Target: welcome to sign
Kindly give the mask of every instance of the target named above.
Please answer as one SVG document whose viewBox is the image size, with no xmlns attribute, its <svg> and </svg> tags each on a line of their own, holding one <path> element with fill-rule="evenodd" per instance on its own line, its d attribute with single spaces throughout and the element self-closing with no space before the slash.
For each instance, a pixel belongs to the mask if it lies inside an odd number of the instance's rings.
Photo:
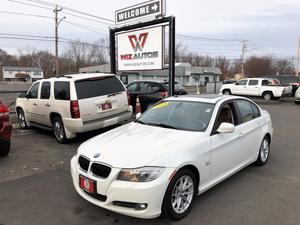
<svg viewBox="0 0 300 225">
<path fill-rule="evenodd" d="M 131 6 L 127 8 L 119 10 L 115 12 L 115 21 L 116 25 L 121 24 L 133 22 L 139 20 L 143 20 L 149 18 L 155 18 L 155 17 L 164 15 L 164 9 L 163 0 L 153 0 L 151 1 L 145 2 L 137 5 Z"/>
</svg>

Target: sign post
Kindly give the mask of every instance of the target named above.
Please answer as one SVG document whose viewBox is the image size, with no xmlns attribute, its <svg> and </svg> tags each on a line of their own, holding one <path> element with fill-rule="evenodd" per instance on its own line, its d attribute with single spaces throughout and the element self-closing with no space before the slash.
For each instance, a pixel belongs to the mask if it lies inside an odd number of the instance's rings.
<svg viewBox="0 0 300 225">
<path fill-rule="evenodd" d="M 153 70 L 160 70 L 164 69 L 164 38 L 164 27 L 169 27 L 169 67 L 169 85 L 168 96 L 174 96 L 175 76 L 175 17 L 162 17 L 164 14 L 164 0 L 153 0 L 148 2 L 143 3 L 120 10 L 116 11 L 116 25 L 127 23 L 125 26 L 110 28 L 110 51 L 111 73 L 115 73 L 118 71 L 123 72 Z M 148 21 L 138 23 L 128 24 L 128 23 L 143 19 L 147 19 L 151 18 L 156 18 Z M 159 15 L 162 18 L 157 18 Z"/>
</svg>

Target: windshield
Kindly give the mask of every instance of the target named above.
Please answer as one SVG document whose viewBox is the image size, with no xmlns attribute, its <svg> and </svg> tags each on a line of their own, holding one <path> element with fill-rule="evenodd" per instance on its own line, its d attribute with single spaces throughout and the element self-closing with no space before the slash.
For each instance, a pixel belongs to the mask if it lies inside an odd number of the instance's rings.
<svg viewBox="0 0 300 225">
<path fill-rule="evenodd" d="M 183 130 L 204 132 L 207 128 L 214 108 L 214 104 L 198 102 L 182 101 L 161 101 L 146 112 L 135 122 L 152 126 L 157 126 L 174 129 Z"/>
</svg>

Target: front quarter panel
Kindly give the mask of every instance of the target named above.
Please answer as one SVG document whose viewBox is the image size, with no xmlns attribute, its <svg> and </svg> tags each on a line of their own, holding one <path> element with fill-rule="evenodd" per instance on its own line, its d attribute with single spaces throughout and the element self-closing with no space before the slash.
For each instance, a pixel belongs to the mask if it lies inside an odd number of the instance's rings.
<svg viewBox="0 0 300 225">
<path fill-rule="evenodd" d="M 183 148 L 176 150 L 161 157 L 153 161 L 148 165 L 152 166 L 156 166 L 172 168 L 176 169 L 177 171 L 186 166 L 192 165 L 192 166 L 196 167 L 199 173 L 200 177 L 200 185 L 201 185 L 209 181 L 211 174 L 211 160 L 210 141 L 209 137 L 202 138 L 200 134 L 198 139 L 197 137 L 192 143 L 187 145 Z"/>
</svg>

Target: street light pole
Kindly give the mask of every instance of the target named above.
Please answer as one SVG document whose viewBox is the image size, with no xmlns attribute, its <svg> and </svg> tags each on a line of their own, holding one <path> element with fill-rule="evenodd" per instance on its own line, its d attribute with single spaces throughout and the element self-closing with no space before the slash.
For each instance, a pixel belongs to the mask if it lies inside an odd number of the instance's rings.
<svg viewBox="0 0 300 225">
<path fill-rule="evenodd" d="M 58 27 L 61 21 L 67 17 L 64 17 L 59 20 L 58 19 L 58 12 L 62 11 L 62 8 L 58 9 L 57 4 L 55 8 L 53 11 L 55 14 L 55 62 L 56 66 L 55 73 L 57 76 L 59 73 L 59 65 L 58 48 Z"/>
</svg>

